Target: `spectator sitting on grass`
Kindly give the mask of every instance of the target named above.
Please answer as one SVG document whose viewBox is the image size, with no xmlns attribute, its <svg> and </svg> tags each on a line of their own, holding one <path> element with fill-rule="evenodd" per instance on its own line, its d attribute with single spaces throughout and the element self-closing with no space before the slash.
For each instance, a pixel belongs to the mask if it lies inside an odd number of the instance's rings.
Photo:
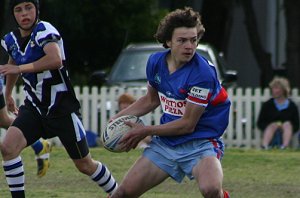
<svg viewBox="0 0 300 198">
<path fill-rule="evenodd" d="M 282 142 L 280 146 L 281 149 L 288 147 L 293 134 L 299 129 L 299 119 L 298 108 L 294 102 L 289 98 L 290 90 L 289 80 L 281 77 L 275 77 L 269 85 L 271 89 L 272 97 L 268 101 L 264 102 L 260 111 L 257 123 L 259 129 L 264 132 L 263 136 L 262 149 L 268 149 L 271 142 L 275 134 L 278 133 L 282 134 Z"/>
</svg>

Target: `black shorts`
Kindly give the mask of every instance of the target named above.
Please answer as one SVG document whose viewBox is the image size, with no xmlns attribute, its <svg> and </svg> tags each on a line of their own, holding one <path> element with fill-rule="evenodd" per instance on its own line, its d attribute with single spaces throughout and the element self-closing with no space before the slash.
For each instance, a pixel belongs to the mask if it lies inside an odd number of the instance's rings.
<svg viewBox="0 0 300 198">
<path fill-rule="evenodd" d="M 89 149 L 86 138 L 86 134 L 81 121 L 75 112 L 73 113 L 58 117 L 52 118 L 42 116 L 38 113 L 36 109 L 28 106 L 22 105 L 19 109 L 18 116 L 14 121 L 12 125 L 20 129 L 24 135 L 27 141 L 27 146 L 32 144 L 41 137 L 45 139 L 54 137 L 58 136 L 63 145 L 72 159 L 80 159 L 84 157 L 89 153 Z"/>
<path fill-rule="evenodd" d="M 1 94 L 0 95 L 0 109 L 4 108 L 5 106 L 5 101 L 3 93 Z"/>
</svg>

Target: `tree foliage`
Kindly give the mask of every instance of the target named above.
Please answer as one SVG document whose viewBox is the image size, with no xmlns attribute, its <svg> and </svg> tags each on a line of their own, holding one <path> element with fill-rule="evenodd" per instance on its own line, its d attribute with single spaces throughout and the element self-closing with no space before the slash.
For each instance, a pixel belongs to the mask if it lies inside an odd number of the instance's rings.
<svg viewBox="0 0 300 198">
<path fill-rule="evenodd" d="M 89 79 L 86 79 L 91 72 L 98 69 L 109 69 L 121 49 L 131 42 L 150 41 L 154 41 L 153 34 L 154 34 L 159 20 L 165 13 L 165 11 L 158 9 L 158 5 L 157 0 L 103 0 L 99 1 L 95 0 L 74 0 L 70 1 L 52 0 L 44 0 L 41 5 L 41 19 L 51 22 L 60 32 L 64 40 L 69 69 L 72 75 L 74 75 L 79 82 L 85 82 Z M 78 79 L 79 76 L 84 77 Z"/>
<path fill-rule="evenodd" d="M 95 70 L 102 69 L 110 69 L 121 49 L 131 42 L 150 41 L 154 41 L 153 35 L 160 19 L 165 15 L 167 10 L 161 9 L 162 5 L 172 10 L 190 5 L 198 0 L 96 0 L 74 0 L 70 1 L 56 0 L 40 0 L 41 8 L 41 19 L 51 22 L 60 32 L 64 40 L 65 48 L 70 72 L 77 84 L 82 84 L 87 82 L 90 73 Z M 202 14 L 203 20 L 206 30 L 202 41 L 210 43 L 226 55 L 233 17 L 232 7 L 239 5 L 244 6 L 245 22 L 252 49 L 261 72 L 260 76 L 261 86 L 265 87 L 272 76 L 271 54 L 265 51 L 258 33 L 255 13 L 252 6 L 253 0 L 228 0 L 224 1 L 214 0 L 204 0 L 202 3 L 202 10 L 198 10 Z M 300 81 L 299 75 L 300 71 L 300 11 L 300 0 L 284 0 L 284 7 L 286 15 L 287 36 L 286 45 L 286 62 L 287 76 L 291 82 L 293 87 L 300 87 Z M 7 9 L 9 0 L 0 0 L 0 30 L 1 36 L 10 30 L 14 23 L 10 16 L 11 12 Z M 5 59 L 0 49 L 0 64 Z"/>
</svg>

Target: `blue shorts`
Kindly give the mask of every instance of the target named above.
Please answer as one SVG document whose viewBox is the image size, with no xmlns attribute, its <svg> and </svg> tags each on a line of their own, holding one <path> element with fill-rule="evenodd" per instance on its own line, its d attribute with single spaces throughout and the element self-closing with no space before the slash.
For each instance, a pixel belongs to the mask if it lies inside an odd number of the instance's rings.
<svg viewBox="0 0 300 198">
<path fill-rule="evenodd" d="M 198 139 L 182 144 L 175 146 L 169 146 L 162 142 L 159 137 L 154 136 L 149 146 L 143 151 L 143 156 L 149 159 L 149 160 L 168 174 L 176 181 L 179 183 L 182 181 L 185 175 L 192 179 L 193 179 L 192 172 L 193 167 L 200 161 L 205 157 L 210 156 L 214 156 L 220 160 L 223 156 L 224 152 L 224 144 L 222 138 L 208 139 Z"/>
</svg>

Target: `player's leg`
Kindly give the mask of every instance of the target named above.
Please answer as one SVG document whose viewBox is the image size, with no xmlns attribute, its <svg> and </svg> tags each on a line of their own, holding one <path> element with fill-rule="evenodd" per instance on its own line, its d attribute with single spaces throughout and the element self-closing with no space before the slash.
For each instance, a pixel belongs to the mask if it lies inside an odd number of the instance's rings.
<svg viewBox="0 0 300 198">
<path fill-rule="evenodd" d="M 210 157 L 206 157 L 199 162 L 193 169 L 193 174 L 196 179 L 198 183 L 199 188 L 201 192 L 205 198 L 222 198 L 222 188 L 223 174 L 221 165 L 219 160 L 215 157 L 209 156 Z"/>
<path fill-rule="evenodd" d="M 41 177 L 45 175 L 47 170 L 48 170 L 49 164 L 49 154 L 51 150 L 51 147 L 50 142 L 49 142 L 45 140 L 43 142 L 39 140 L 32 144 L 31 146 L 35 153 L 37 162 L 37 174 L 40 178 Z M 0 128 L 5 128 L 7 129 L 12 123 L 15 118 L 9 115 L 6 109 L 4 98 L 3 94 L 0 94 Z"/>
<path fill-rule="evenodd" d="M 3 160 L 3 163 L 2 163 L 7 182 L 12 195 L 12 197 L 25 197 L 24 186 L 25 177 L 24 176 L 24 170 L 22 160 L 20 156 L 20 152 L 28 145 L 30 145 L 38 139 L 39 133 L 32 133 L 32 131 L 39 131 L 41 126 L 34 115 L 29 111 L 25 108 L 21 107 L 19 111 L 19 114 L 12 124 L 9 128 L 2 142 L 1 147 L 1 152 Z"/>
<path fill-rule="evenodd" d="M 224 191 L 224 193 L 222 188 L 223 176 L 223 172 L 220 160 L 223 154 L 224 145 L 220 140 L 212 139 L 203 145 L 202 152 L 203 157 L 198 162 L 192 169 L 192 173 L 198 184 L 199 189 L 202 194 L 205 198 L 228 198 L 229 196 L 228 192 Z"/>
<path fill-rule="evenodd" d="M 14 127 L 10 127 L 7 131 L 7 132 L 1 144 L 1 152 L 3 160 L 2 164 L 6 178 L 7 183 L 11 192 L 12 197 L 25 197 L 24 188 L 25 177 L 24 176 L 24 169 L 20 153 L 26 146 L 26 140 L 22 133 L 18 128 Z"/>
<path fill-rule="evenodd" d="M 37 176 L 40 177 L 44 176 L 46 173 L 50 165 L 50 154 L 52 146 L 50 142 L 48 140 L 42 139 L 40 139 L 31 145 L 31 146 L 34 151 L 36 156 L 35 158 L 37 162 Z"/>
<path fill-rule="evenodd" d="M 69 116 L 61 117 L 58 119 L 51 122 L 51 126 L 48 130 L 52 130 L 52 133 L 58 133 L 57 135 L 66 149 L 70 157 L 79 171 L 89 176 L 95 182 L 106 192 L 110 194 L 115 191 L 118 185 L 114 178 L 110 172 L 107 166 L 106 166 L 99 161 L 93 160 L 89 152 L 89 148 L 86 140 L 86 136 L 85 131 L 81 122 L 77 115 L 73 113 Z"/>
<path fill-rule="evenodd" d="M 264 131 L 263 138 L 262 147 L 266 149 L 268 148 L 271 141 L 275 133 L 278 128 L 278 125 L 275 123 L 270 123 L 272 124 L 268 125 Z"/>
<path fill-rule="evenodd" d="M 293 127 L 291 123 L 292 122 L 287 121 L 283 123 L 282 126 L 282 131 L 283 135 L 282 133 L 283 141 L 281 147 L 281 149 L 283 149 L 289 146 L 293 133 Z"/>
<path fill-rule="evenodd" d="M 95 161 L 97 160 L 92 159 L 90 154 L 89 154 L 84 157 L 80 159 L 73 159 L 73 161 L 78 170 L 82 173 L 88 175 L 91 179 L 92 180 L 97 183 L 97 185 L 103 189 L 106 193 L 110 194 L 114 193 L 118 186 L 118 185 L 112 174 L 106 165 L 101 163 L 100 161 Z"/>
<path fill-rule="evenodd" d="M 10 126 L 14 119 L 13 117 L 9 116 L 8 112 L 7 111 L 5 104 L 5 102 L 3 94 L 0 94 L 0 128 L 4 128 L 6 129 Z"/>
<path fill-rule="evenodd" d="M 111 197 L 112 198 L 133 198 L 141 196 L 142 194 L 157 185 L 164 181 L 165 179 L 169 177 L 168 174 L 154 164 L 147 158 L 143 156 L 142 155 L 135 163 L 124 178 L 120 185 L 116 191 Z"/>
<path fill-rule="evenodd" d="M 173 159 L 173 147 L 167 147 L 167 145 L 163 144 L 158 137 L 153 137 L 148 147 L 144 149 L 143 156 L 139 158 L 127 174 L 120 185 L 115 194 L 113 194 L 112 198 L 124 198 L 128 197 L 132 198 L 141 196 L 145 192 L 164 181 L 164 180 L 170 176 L 179 182 L 183 179 L 184 175 L 182 171 L 178 169 L 178 165 Z"/>
</svg>

